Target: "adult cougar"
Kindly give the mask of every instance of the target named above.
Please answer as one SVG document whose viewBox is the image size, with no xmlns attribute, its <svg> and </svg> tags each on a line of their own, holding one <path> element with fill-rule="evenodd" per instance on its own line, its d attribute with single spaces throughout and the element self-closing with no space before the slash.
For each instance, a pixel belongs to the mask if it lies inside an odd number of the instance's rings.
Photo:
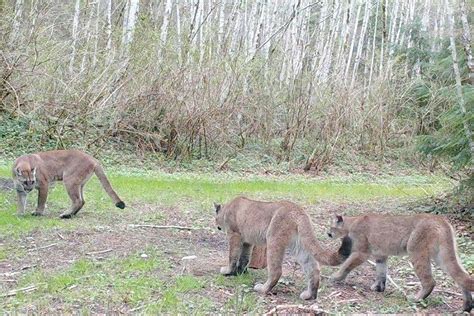
<svg viewBox="0 0 474 316">
<path fill-rule="evenodd" d="M 282 262 L 287 247 L 295 255 L 305 274 L 308 281 L 307 289 L 301 293 L 300 298 L 307 300 L 316 298 L 319 285 L 319 263 L 333 266 L 342 263 L 350 252 L 350 239 L 344 240 L 338 252 L 332 253 L 322 247 L 316 238 L 308 215 L 301 207 L 289 201 L 271 202 L 254 201 L 244 197 L 238 197 L 223 206 L 215 204 L 216 214 L 216 222 L 218 229 L 226 231 L 229 241 L 229 266 L 220 268 L 223 275 L 235 275 L 245 272 L 254 246 L 266 244 L 267 250 L 267 266 L 268 278 L 265 284 L 256 284 L 254 288 L 257 292 L 268 293 L 277 283 L 282 273 Z"/>
<path fill-rule="evenodd" d="M 68 194 L 72 202 L 71 209 L 60 215 L 61 218 L 69 218 L 77 213 L 84 206 L 83 188 L 85 184 L 95 172 L 105 190 L 114 202 L 116 207 L 123 209 L 126 205 L 118 196 L 111 186 L 105 174 L 103 169 L 97 160 L 90 156 L 78 150 L 57 150 L 25 155 L 17 158 L 12 169 L 12 174 L 18 198 L 18 213 L 23 214 L 25 210 L 27 193 L 31 192 L 34 188 L 38 189 L 38 204 L 36 210 L 31 214 L 36 215 L 42 215 L 45 208 L 48 192 L 48 188 L 51 183 L 55 181 L 63 181 Z"/>
<path fill-rule="evenodd" d="M 369 215 L 350 217 L 335 215 L 328 233 L 329 237 L 349 237 L 353 243 L 352 252 L 347 260 L 342 265 L 339 271 L 333 275 L 332 279 L 338 281 L 344 279 L 350 271 L 367 260 L 370 255 L 375 256 L 376 262 L 377 279 L 370 289 L 380 292 L 384 291 L 387 271 L 386 263 L 388 256 L 408 254 L 410 260 L 421 283 L 421 289 L 414 298 L 418 301 L 427 297 L 433 290 L 435 282 L 432 276 L 430 259 L 434 260 L 445 272 L 449 274 L 462 289 L 464 298 L 463 310 L 469 312 L 472 308 L 472 298 L 471 291 L 474 291 L 474 279 L 461 267 L 456 251 L 456 245 L 452 226 L 442 217 L 429 214 L 419 214 L 417 215 L 398 216 L 382 215 Z"/>
</svg>

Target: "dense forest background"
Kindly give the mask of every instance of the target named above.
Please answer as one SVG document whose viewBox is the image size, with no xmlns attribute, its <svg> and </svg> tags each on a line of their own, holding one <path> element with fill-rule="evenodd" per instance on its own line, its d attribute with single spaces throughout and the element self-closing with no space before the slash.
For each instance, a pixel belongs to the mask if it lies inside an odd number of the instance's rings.
<svg viewBox="0 0 474 316">
<path fill-rule="evenodd" d="M 430 161 L 439 156 L 446 156 L 456 170 L 467 170 L 472 180 L 474 79 L 474 63 L 471 50 L 472 1 L 450 0 L 363 1 L 351 0 L 294 1 L 282 0 L 94 0 L 49 1 L 41 0 L 4 0 L 0 2 L 1 19 L 0 108 L 2 153 L 12 154 L 57 148 L 81 148 L 94 152 L 110 149 L 163 157 L 177 162 L 199 159 L 217 161 L 222 168 L 228 160 L 250 153 L 254 159 L 276 163 L 288 163 L 305 170 L 318 170 L 340 158 L 367 157 L 371 159 L 404 159 L 417 162 L 421 151 Z"/>
</svg>

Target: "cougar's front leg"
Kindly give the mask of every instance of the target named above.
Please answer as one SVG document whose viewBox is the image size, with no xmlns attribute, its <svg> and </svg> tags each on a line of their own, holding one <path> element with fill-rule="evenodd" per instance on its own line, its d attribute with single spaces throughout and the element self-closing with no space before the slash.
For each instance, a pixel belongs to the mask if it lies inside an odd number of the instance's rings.
<svg viewBox="0 0 474 316">
<path fill-rule="evenodd" d="M 381 258 L 376 258 L 376 272 L 377 276 L 376 277 L 376 281 L 372 284 L 371 289 L 371 290 L 379 292 L 383 292 L 385 289 L 387 271 L 387 267 L 386 260 L 387 262 L 387 257 L 379 257 Z"/>
<path fill-rule="evenodd" d="M 341 267 L 338 272 L 337 272 L 330 277 L 331 282 L 332 281 L 340 281 L 344 280 L 348 273 L 368 259 L 369 255 L 368 253 L 360 252 L 353 252 L 348 258 L 341 266 Z"/>
<path fill-rule="evenodd" d="M 45 207 L 48 194 L 48 185 L 41 185 L 38 190 L 38 204 L 36 210 L 32 212 L 32 215 L 40 216 L 43 215 L 43 214 Z"/>
<path fill-rule="evenodd" d="M 253 245 L 247 243 L 243 243 L 239 261 L 238 262 L 237 270 L 237 274 L 241 274 L 246 272 L 247 271 L 247 267 L 249 263 L 253 248 Z"/>
<path fill-rule="evenodd" d="M 19 215 L 23 215 L 26 207 L 27 193 L 23 191 L 17 191 L 17 212 Z"/>
<path fill-rule="evenodd" d="M 230 233 L 229 244 L 229 264 L 227 267 L 223 267 L 220 269 L 220 273 L 226 276 L 235 275 L 237 274 L 237 271 L 239 259 L 241 254 L 242 248 L 241 236 L 239 234 L 235 233 Z"/>
</svg>

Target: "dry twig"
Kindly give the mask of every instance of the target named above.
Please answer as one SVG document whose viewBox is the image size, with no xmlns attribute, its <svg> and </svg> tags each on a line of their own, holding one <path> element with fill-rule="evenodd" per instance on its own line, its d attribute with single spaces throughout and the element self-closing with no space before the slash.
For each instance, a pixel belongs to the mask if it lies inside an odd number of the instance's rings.
<svg viewBox="0 0 474 316">
<path fill-rule="evenodd" d="M 35 251 L 43 249 L 46 249 L 57 245 L 59 243 L 52 243 L 52 244 L 40 247 L 36 247 L 36 248 L 29 249 L 29 251 Z"/>
<path fill-rule="evenodd" d="M 86 255 L 91 255 L 102 254 L 107 253 L 113 251 L 113 249 L 104 249 L 106 250 L 96 251 L 86 253 Z"/>
<path fill-rule="evenodd" d="M 182 226 L 168 225 L 170 226 L 164 225 L 159 225 L 141 224 L 129 224 L 128 227 L 135 228 L 147 228 L 164 229 L 168 229 L 187 230 L 199 230 L 203 228 L 191 227 Z"/>
<path fill-rule="evenodd" d="M 36 285 L 32 285 L 27 287 L 14 290 L 12 290 L 0 296 L 1 297 L 5 297 L 14 296 L 19 293 L 21 292 L 25 293 L 33 291 L 37 289 L 37 287 Z"/>
</svg>

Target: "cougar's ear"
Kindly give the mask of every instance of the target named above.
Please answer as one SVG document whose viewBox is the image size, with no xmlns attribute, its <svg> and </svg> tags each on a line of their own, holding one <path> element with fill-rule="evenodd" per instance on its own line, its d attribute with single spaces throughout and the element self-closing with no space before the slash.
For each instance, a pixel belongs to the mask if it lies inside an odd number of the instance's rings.
<svg viewBox="0 0 474 316">
<path fill-rule="evenodd" d="M 21 171 L 18 167 L 16 168 L 15 169 L 15 173 L 17 176 L 21 176 Z"/>
<path fill-rule="evenodd" d="M 221 205 L 214 202 L 213 205 L 214 203 L 214 207 L 215 209 L 217 214 L 221 209 Z"/>
<path fill-rule="evenodd" d="M 336 219 L 336 223 L 342 223 L 343 221 L 343 217 L 341 215 L 337 215 L 336 213 L 335 217 Z"/>
</svg>

